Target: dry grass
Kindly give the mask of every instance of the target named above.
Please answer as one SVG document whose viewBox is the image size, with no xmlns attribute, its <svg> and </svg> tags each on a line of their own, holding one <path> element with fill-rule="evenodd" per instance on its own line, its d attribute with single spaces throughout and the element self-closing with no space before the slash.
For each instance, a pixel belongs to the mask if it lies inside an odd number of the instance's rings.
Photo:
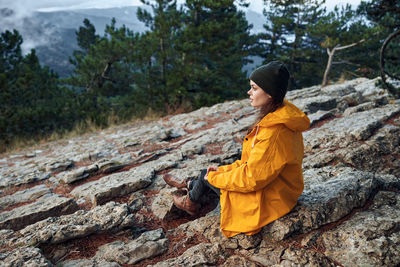
<svg viewBox="0 0 400 267">
<path fill-rule="evenodd" d="M 89 119 L 84 122 L 76 123 L 74 127 L 70 130 L 64 130 L 51 133 L 51 134 L 34 137 L 15 137 L 8 145 L 2 140 L 0 140 L 0 157 L 1 157 L 8 153 L 15 153 L 30 148 L 36 147 L 49 142 L 69 139 L 87 134 L 95 133 L 100 131 L 106 129 L 121 125 L 135 123 L 141 121 L 150 121 L 157 120 L 166 115 L 172 115 L 184 112 L 190 111 L 190 108 L 186 105 L 182 105 L 182 107 L 176 108 L 169 107 L 167 114 L 153 110 L 149 108 L 144 117 L 134 117 L 128 121 L 124 121 L 114 114 L 111 114 L 107 119 L 107 127 L 99 126 Z"/>
<path fill-rule="evenodd" d="M 86 122 L 82 122 L 78 123 L 74 126 L 72 130 L 67 130 L 57 131 L 50 134 L 32 137 L 21 137 L 17 136 L 8 144 L 3 143 L 5 142 L 0 142 L 0 155 L 8 153 L 17 152 L 26 149 L 26 148 L 38 146 L 45 143 L 64 139 L 68 139 L 85 134 L 90 133 L 96 132 L 103 128 L 95 125 L 93 121 L 87 120 Z M 114 125 L 110 125 L 111 128 Z"/>
</svg>

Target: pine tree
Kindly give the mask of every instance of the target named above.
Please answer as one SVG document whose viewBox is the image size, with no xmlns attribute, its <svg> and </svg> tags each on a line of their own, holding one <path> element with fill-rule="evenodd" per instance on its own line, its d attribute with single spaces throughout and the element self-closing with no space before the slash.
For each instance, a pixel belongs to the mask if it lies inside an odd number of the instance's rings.
<svg viewBox="0 0 400 267">
<path fill-rule="evenodd" d="M 376 76 L 377 65 L 378 61 L 376 52 L 372 52 L 379 50 L 379 43 L 373 37 L 378 33 L 367 25 L 362 17 L 356 16 L 355 10 L 353 10 L 349 4 L 340 9 L 337 7 L 326 15 L 321 17 L 315 25 L 308 27 L 309 34 L 312 39 L 323 48 L 326 49 L 327 53 L 324 58 L 328 57 L 327 64 L 322 85 L 327 85 L 329 77 L 344 78 L 351 78 L 359 76 L 366 76 L 371 75 Z"/>
<path fill-rule="evenodd" d="M 381 73 L 384 81 L 391 94 L 398 98 L 400 95 L 400 87 L 398 83 L 400 75 L 400 36 L 395 34 L 395 32 L 400 30 L 400 2 L 395 0 L 376 0 L 374 1 L 362 1 L 357 11 L 359 13 L 365 16 L 372 24 L 378 33 L 374 39 L 382 46 L 380 57 L 384 68 Z M 388 76 L 389 77 L 394 80 L 388 81 Z M 391 40 L 388 43 L 387 40 Z"/>
<path fill-rule="evenodd" d="M 321 60 L 323 51 L 319 46 L 315 44 L 309 36 L 307 27 L 317 24 L 318 19 L 327 11 L 322 6 L 326 0 L 302 0 L 298 1 L 276 0 L 264 1 L 267 6 L 266 16 L 267 24 L 265 25 L 266 33 L 262 38 L 266 44 L 266 52 L 263 56 L 265 59 L 264 63 L 273 60 L 280 60 L 286 64 L 291 74 L 291 80 L 288 88 L 292 89 L 319 83 L 319 76 L 314 74 L 320 72 Z"/>
<path fill-rule="evenodd" d="M 123 110 L 120 102 L 121 98 L 132 93 L 133 88 L 135 68 L 133 60 L 139 35 L 135 34 L 124 26 L 117 28 L 115 19 L 112 19 L 111 24 L 106 26 L 105 33 L 103 37 L 94 36 L 94 28 L 90 26 L 90 22 L 86 22 L 86 27 L 81 27 L 77 35 L 78 42 L 82 50 L 76 51 L 72 60 L 76 65 L 73 75 L 63 81 L 68 85 L 73 87 L 79 94 L 79 102 L 82 112 L 82 119 L 87 118 L 99 125 L 105 126 L 108 122 L 108 117 L 112 112 L 117 113 Z M 91 34 L 91 38 L 83 38 L 86 32 Z"/>
<path fill-rule="evenodd" d="M 22 57 L 21 50 L 22 38 L 15 29 L 13 32 L 7 31 L 1 34 L 0 41 L 1 68 L 0 79 L 0 145 L 3 146 L 11 143 L 16 137 L 31 138 L 47 135 L 53 132 L 62 129 L 69 129 L 73 126 L 75 119 L 75 108 L 73 100 L 73 94 L 67 88 L 59 87 L 57 75 L 47 67 L 42 67 L 39 62 L 34 49 L 28 54 Z"/>
<path fill-rule="evenodd" d="M 146 26 L 149 27 L 150 31 L 142 35 L 142 40 L 152 51 L 148 49 L 144 49 L 146 61 L 145 65 L 147 66 L 145 72 L 147 74 L 146 79 L 142 84 L 137 84 L 138 89 L 145 92 L 147 88 L 151 88 L 151 103 L 155 103 L 155 107 L 162 110 L 166 108 L 173 108 L 179 105 L 185 92 L 183 87 L 180 87 L 176 79 L 180 79 L 176 72 L 177 58 L 175 47 L 174 49 L 176 37 L 182 26 L 181 21 L 181 11 L 177 10 L 177 4 L 175 0 L 158 0 L 150 1 L 140 0 L 145 4 L 151 7 L 153 14 L 139 7 L 137 15 L 139 20 L 145 23 Z"/>
<path fill-rule="evenodd" d="M 378 24 L 391 31 L 398 29 L 400 29 L 400 2 L 396 0 L 363 0 L 360 4 L 357 11 L 361 14 L 365 15 L 368 19 L 374 23 Z"/>
<path fill-rule="evenodd" d="M 75 32 L 77 39 L 78 46 L 82 49 L 81 50 L 77 50 L 73 52 L 73 56 L 74 57 L 70 58 L 70 63 L 76 66 L 77 66 L 81 63 L 83 59 L 88 53 L 91 46 L 96 44 L 99 39 L 99 35 L 96 35 L 96 30 L 94 26 L 89 20 L 85 18 L 83 22 L 84 26 L 79 27 L 79 30 Z"/>
<path fill-rule="evenodd" d="M 185 26 L 178 40 L 177 47 L 179 51 L 182 70 L 191 100 L 195 107 L 217 103 L 223 100 L 228 99 L 236 98 L 244 95 L 248 86 L 248 82 L 245 74 L 242 70 L 243 66 L 248 62 L 248 57 L 256 40 L 249 32 L 250 28 L 245 17 L 243 12 L 238 10 L 233 1 L 187 0 L 185 16 L 184 20 Z M 238 4 L 244 4 L 240 0 Z"/>
</svg>

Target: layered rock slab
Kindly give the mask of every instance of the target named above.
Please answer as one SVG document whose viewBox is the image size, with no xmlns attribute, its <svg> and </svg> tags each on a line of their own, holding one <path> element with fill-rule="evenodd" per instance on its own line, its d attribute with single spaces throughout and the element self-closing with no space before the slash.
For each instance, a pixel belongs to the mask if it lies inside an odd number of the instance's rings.
<svg viewBox="0 0 400 267">
<path fill-rule="evenodd" d="M 338 169 L 334 171 L 338 172 L 335 176 L 330 177 L 322 172 L 310 173 L 312 172 L 305 173 L 305 189 L 299 199 L 296 207 L 287 215 L 271 223 L 262 229 L 263 236 L 277 240 L 283 240 L 291 235 L 305 233 L 329 223 L 337 221 L 346 215 L 350 213 L 353 209 L 364 205 L 377 189 L 379 185 L 379 182 L 372 173 L 356 171 L 347 168 L 342 170 Z"/>
<path fill-rule="evenodd" d="M 192 247 L 188 249 L 181 255 L 179 257 L 160 262 L 156 264 L 151 266 L 159 267 L 180 266 L 215 266 L 219 260 L 224 259 L 224 254 L 219 244 L 202 243 Z"/>
<path fill-rule="evenodd" d="M 66 214 L 72 213 L 78 209 L 76 202 L 72 199 L 63 197 L 59 195 L 55 194 L 46 194 L 34 202 L 23 206 L 18 207 L 10 211 L 0 213 L 0 229 L 10 229 L 17 230 L 21 229 L 26 226 L 47 218 L 51 216 L 60 216 Z"/>
<path fill-rule="evenodd" d="M 78 198 L 84 197 L 89 198 L 92 203 L 96 205 L 100 205 L 113 198 L 125 195 L 146 187 L 151 184 L 155 173 L 155 169 L 147 164 L 130 169 L 132 170 L 112 174 L 103 177 L 98 180 L 87 183 L 77 187 L 71 192 L 72 195 Z"/>
<path fill-rule="evenodd" d="M 49 188 L 44 185 L 39 185 L 34 187 L 27 189 L 19 191 L 11 195 L 7 195 L 7 196 L 0 198 L 0 210 L 5 209 L 16 204 L 21 203 L 32 201 L 46 194 L 52 193 L 51 192 L 50 188 Z"/>
<path fill-rule="evenodd" d="M 20 233 L 23 237 L 18 240 L 18 243 L 22 245 L 41 244 L 55 244 L 64 242 L 73 239 L 79 238 L 93 234 L 99 234 L 109 232 L 115 232 L 134 225 L 133 216 L 130 212 L 129 207 L 125 204 L 119 204 L 114 202 L 110 202 L 102 206 L 98 206 L 93 209 L 88 211 L 80 210 L 73 214 L 57 217 L 52 217 L 28 226 L 21 230 Z"/>
<path fill-rule="evenodd" d="M 23 266 L 42 267 L 50 267 L 55 266 L 44 257 L 40 249 L 32 247 L 22 247 L 9 252 L 0 253 L 0 266 L 5 267 Z"/>
<path fill-rule="evenodd" d="M 164 235 L 164 234 L 161 228 L 156 230 L 150 231 L 144 233 L 139 237 L 137 239 L 126 242 L 122 241 L 116 241 L 109 244 L 104 245 L 99 248 L 97 253 L 96 258 L 119 263 L 120 264 L 134 264 L 144 259 L 147 259 L 161 254 L 168 250 L 168 245 L 169 241 Z"/>
<path fill-rule="evenodd" d="M 17 186 L 31 183 L 39 181 L 45 180 L 51 177 L 50 173 L 35 169 L 37 167 L 32 164 L 33 165 L 24 166 L 19 170 L 13 170 L 9 173 L 6 171 L 1 175 L 2 179 L 0 179 L 0 188 L 13 186 Z"/>
<path fill-rule="evenodd" d="M 102 260 L 92 259 L 80 259 L 76 260 L 70 260 L 61 262 L 62 267 L 108 267 L 119 267 L 122 266 L 115 262 L 110 262 Z"/>
<path fill-rule="evenodd" d="M 286 245 L 268 240 L 264 240 L 256 249 L 247 250 L 240 250 L 240 254 L 262 266 L 307 266 L 320 267 L 333 266 L 331 267 L 337 266 L 331 259 L 323 254 L 323 253 L 296 246 Z"/>
<path fill-rule="evenodd" d="M 350 216 L 349 222 L 360 213 L 372 210 L 366 203 L 380 190 L 398 190 L 400 186 L 399 130 L 400 122 L 395 101 L 390 101 L 384 91 L 375 86 L 376 80 L 359 79 L 322 88 L 318 86 L 289 92 L 287 98 L 307 110 L 315 128 L 305 133 L 306 155 L 304 162 L 305 191 L 296 208 L 290 213 L 277 221 L 275 226 L 251 237 L 240 235 L 228 239 L 222 236 L 219 223 L 220 217 L 218 209 L 201 218 L 171 230 L 167 233 L 181 239 L 182 244 L 200 235 L 222 248 L 214 255 L 204 244 L 198 245 L 204 252 L 215 256 L 218 260 L 188 255 L 167 260 L 166 264 L 211 265 L 225 265 L 308 266 L 330 266 L 336 262 L 345 266 L 351 265 L 351 255 L 343 253 L 343 264 L 337 255 L 342 248 L 333 242 L 338 235 L 343 242 L 350 242 L 352 236 L 341 233 L 320 237 L 324 233 L 330 233 L 340 228 L 331 229 L 332 225 L 340 224 Z M 131 184 L 131 179 L 121 173 L 109 175 L 110 179 L 119 180 L 112 175 L 122 175 L 127 182 L 121 181 L 102 192 L 102 182 L 76 196 L 81 202 L 88 196 L 97 206 L 118 197 L 128 195 L 131 202 L 128 216 L 111 209 L 106 211 L 118 214 L 126 219 L 133 212 L 137 223 L 145 225 L 148 212 L 164 220 L 169 214 L 178 215 L 173 209 L 171 191 L 161 179 L 162 170 L 174 168 L 171 172 L 182 178 L 197 176 L 201 169 L 210 165 L 227 164 L 240 156 L 240 142 L 248 127 L 255 120 L 255 110 L 248 105 L 248 100 L 223 103 L 186 114 L 168 117 L 158 121 L 117 127 L 100 132 L 51 145 L 51 151 L 47 150 L 33 158 L 22 155 L 13 155 L 6 160 L 1 159 L 0 175 L 5 186 L 14 186 L 23 183 L 47 179 L 46 172 L 53 175 L 46 184 L 71 183 L 70 189 L 75 182 L 99 174 L 107 174 L 127 164 L 136 168 L 144 164 L 150 172 L 154 171 L 157 175 L 151 178 L 151 186 L 138 189 Z M 78 239 L 86 234 L 96 233 L 92 218 L 85 213 L 75 213 L 89 221 L 80 223 L 70 218 L 72 225 L 60 224 L 53 231 L 49 224 L 43 228 L 31 229 L 22 236 L 22 231 L 0 230 L 0 245 L 5 246 L 11 243 L 21 245 L 45 242 L 47 236 L 56 236 L 55 231 L 61 231 L 60 237 L 49 242 L 66 242 L 63 250 L 73 248 L 74 244 L 67 238 Z M 393 219 L 393 223 L 381 223 L 375 232 L 383 239 L 384 249 L 378 246 L 377 253 L 369 252 L 367 257 L 373 257 L 390 266 L 398 263 L 385 260 L 387 255 L 392 256 L 397 222 Z M 115 257 L 112 262 L 97 258 L 62 262 L 69 266 L 118 266 Z M 124 236 L 119 247 L 118 242 L 110 246 L 110 256 L 124 250 L 126 244 L 132 242 L 131 237 Z M 379 241 L 377 236 L 370 245 L 360 234 L 360 251 L 365 245 L 366 251 Z M 111 223 L 109 228 L 100 233 L 119 231 L 118 223 Z M 104 163 L 100 171 L 90 165 L 95 161 Z M 351 232 L 353 225 L 349 224 L 341 232 Z M 63 256 L 57 257 L 49 256 L 56 262 Z M 39 237 L 30 238 L 36 230 Z M 105 210 L 96 214 L 104 217 Z M 238 255 L 230 255 L 232 248 Z M 86 187 L 80 184 L 76 190 Z M 384 204 L 377 210 L 387 208 Z M 384 176 L 380 173 L 394 174 Z M 325 254 L 322 243 L 327 249 Z M 69 161 L 75 164 L 70 166 Z"/>
<path fill-rule="evenodd" d="M 357 141 L 362 141 L 367 139 L 372 136 L 377 129 L 383 126 L 383 122 L 391 118 L 400 113 L 400 104 L 390 104 L 385 106 L 361 112 L 351 114 L 347 117 L 340 118 L 327 123 L 318 128 L 313 129 L 304 133 L 304 139 L 306 151 L 314 148 L 327 147 L 325 148 L 336 147 L 339 145 L 345 145 L 342 143 L 347 143 Z"/>
<path fill-rule="evenodd" d="M 400 194 L 395 192 L 381 191 L 374 197 L 372 205 L 366 210 L 357 213 L 348 220 L 334 229 L 323 233 L 321 238 L 326 249 L 325 254 L 338 262 L 344 266 L 399 266 L 400 262 L 400 256 L 399 252 L 400 244 Z"/>
</svg>

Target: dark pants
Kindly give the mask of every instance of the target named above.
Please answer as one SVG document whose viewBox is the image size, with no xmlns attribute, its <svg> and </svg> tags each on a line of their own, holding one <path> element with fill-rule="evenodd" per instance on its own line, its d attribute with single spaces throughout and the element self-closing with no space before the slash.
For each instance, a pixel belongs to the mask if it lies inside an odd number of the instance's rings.
<svg viewBox="0 0 400 267">
<path fill-rule="evenodd" d="M 201 173 L 197 179 L 194 179 L 190 181 L 189 190 L 189 199 L 194 202 L 198 202 L 203 195 L 211 190 L 219 197 L 220 195 L 220 189 L 213 186 L 206 180 L 204 178 L 205 174 L 206 176 L 207 170 L 205 169 L 201 171 Z"/>
</svg>

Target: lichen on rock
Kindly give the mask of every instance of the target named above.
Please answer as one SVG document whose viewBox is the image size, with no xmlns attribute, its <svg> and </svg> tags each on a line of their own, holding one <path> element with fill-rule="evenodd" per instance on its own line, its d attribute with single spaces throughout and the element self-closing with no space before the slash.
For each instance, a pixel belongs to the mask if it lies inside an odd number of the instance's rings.
<svg viewBox="0 0 400 267">
<path fill-rule="evenodd" d="M 313 127 L 304 133 L 305 156 L 303 162 L 304 190 L 293 210 L 286 215 L 264 227 L 258 234 L 251 236 L 240 234 L 231 238 L 225 238 L 220 231 L 220 206 L 205 202 L 199 215 L 192 216 L 176 209 L 171 199 L 178 191 L 165 183 L 162 177 L 166 172 L 177 176 L 180 181 L 197 178 L 202 170 L 211 165 L 228 164 L 240 158 L 242 140 L 257 115 L 247 100 L 225 102 L 188 113 L 165 117 L 159 120 L 138 122 L 106 129 L 101 132 L 51 143 L 51 148 L 45 145 L 4 156 L 0 161 L 0 266 L 15 266 L 26 264 L 36 266 L 124 266 L 129 265 L 148 266 L 326 266 L 400 266 L 398 249 L 400 243 L 400 102 L 392 100 L 385 90 L 376 86 L 376 80 L 362 78 L 324 87 L 316 86 L 288 92 L 287 98 L 308 113 Z"/>
</svg>

